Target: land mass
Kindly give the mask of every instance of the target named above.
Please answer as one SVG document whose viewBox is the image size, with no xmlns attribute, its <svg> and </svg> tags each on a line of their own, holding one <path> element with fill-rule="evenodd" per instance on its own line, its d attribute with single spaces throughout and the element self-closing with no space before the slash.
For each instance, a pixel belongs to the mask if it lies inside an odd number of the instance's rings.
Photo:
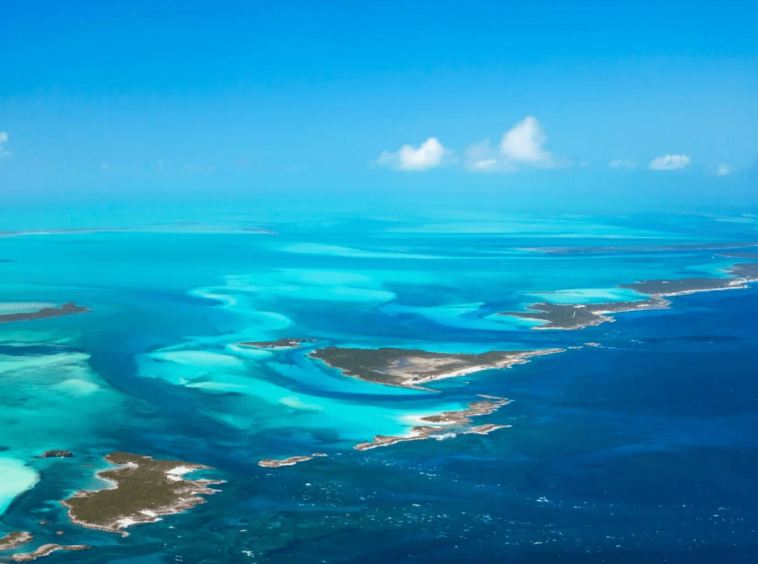
<svg viewBox="0 0 758 564">
<path fill-rule="evenodd" d="M 314 453 L 310 455 L 296 456 L 283 459 L 263 459 L 258 462 L 259 466 L 270 468 L 276 468 L 286 466 L 291 466 L 301 462 L 307 461 L 312 459 L 315 457 L 323 457 L 327 455 L 320 453 Z"/>
<path fill-rule="evenodd" d="M 747 287 L 747 283 L 758 281 L 758 263 L 736 264 L 726 271 L 730 278 L 706 278 L 702 277 L 667 280 L 645 280 L 630 284 L 619 284 L 619 288 L 632 290 L 638 293 L 650 296 L 647 300 L 599 303 L 595 304 L 565 304 L 546 302 L 529 305 L 526 312 L 504 312 L 500 315 L 543 321 L 545 324 L 531 328 L 537 330 L 546 330 L 555 329 L 568 330 L 579 329 L 614 321 L 610 314 L 642 310 L 666 309 L 670 307 L 670 302 L 664 298 L 695 293 L 723 290 L 742 289 Z"/>
<path fill-rule="evenodd" d="M 426 390 L 421 384 L 441 379 L 459 376 L 487 369 L 508 367 L 528 361 L 531 357 L 562 352 L 564 349 L 551 349 L 524 351 L 494 351 L 478 354 L 453 354 L 394 348 L 365 349 L 353 348 L 328 347 L 312 351 L 309 356 L 320 360 L 329 366 L 338 369 L 345 375 L 369 382 L 392 386 Z"/>
<path fill-rule="evenodd" d="M 74 551 L 81 551 L 90 549 L 92 547 L 88 545 L 62 545 L 50 543 L 41 546 L 32 552 L 15 554 L 10 557 L 15 562 L 30 562 L 49 555 L 50 554 L 59 550 Z"/>
<path fill-rule="evenodd" d="M 62 450 L 50 450 L 45 452 L 38 457 L 43 458 L 68 458 L 73 457 L 72 451 Z"/>
<path fill-rule="evenodd" d="M 0 323 L 45 319 L 90 312 L 89 308 L 78 306 L 74 302 L 69 302 L 57 307 L 43 308 L 34 312 L 4 314 L 0 315 Z"/>
<path fill-rule="evenodd" d="M 238 346 L 266 349 L 282 349 L 297 348 L 303 343 L 312 342 L 316 342 L 316 339 L 285 338 L 281 338 L 274 341 L 248 342 L 242 342 L 238 343 Z"/>
<path fill-rule="evenodd" d="M 479 396 L 486 399 L 470 403 L 466 410 L 444 412 L 437 415 L 420 417 L 419 421 L 426 424 L 413 427 L 408 435 L 402 436 L 376 435 L 372 441 L 358 444 L 354 448 L 358 450 L 367 450 L 379 447 L 388 446 L 402 442 L 421 440 L 432 438 L 441 439 L 455 436 L 461 433 L 466 434 L 487 434 L 493 431 L 508 426 L 490 424 L 471 426 L 471 418 L 492 413 L 501 407 L 509 403 L 508 399 L 489 396 Z"/>
<path fill-rule="evenodd" d="M 84 527 L 128 535 L 123 529 L 133 524 L 156 522 L 160 516 L 183 512 L 206 500 L 199 495 L 210 495 L 216 492 L 207 486 L 223 482 L 210 480 L 187 480 L 182 478 L 183 474 L 197 470 L 210 468 L 202 465 L 173 460 L 156 460 L 150 457 L 122 452 L 115 452 L 108 455 L 104 460 L 120 467 L 97 473 L 97 477 L 115 483 L 114 487 L 95 491 L 78 491 L 70 498 L 60 503 L 69 510 L 68 515 L 74 523 Z"/>
<path fill-rule="evenodd" d="M 5 551 L 13 549 L 23 544 L 30 542 L 34 538 L 31 533 L 23 531 L 17 531 L 15 532 L 11 532 L 0 539 L 0 551 Z"/>
</svg>

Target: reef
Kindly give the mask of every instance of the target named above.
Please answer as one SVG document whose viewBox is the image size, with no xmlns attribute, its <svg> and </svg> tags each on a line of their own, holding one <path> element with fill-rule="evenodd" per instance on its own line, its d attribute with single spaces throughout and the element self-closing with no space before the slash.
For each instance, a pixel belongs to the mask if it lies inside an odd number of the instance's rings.
<svg viewBox="0 0 758 564">
<path fill-rule="evenodd" d="M 440 353 L 416 350 L 393 348 L 366 349 L 333 347 L 314 350 L 309 355 L 340 371 L 345 375 L 369 382 L 392 386 L 426 390 L 421 384 L 441 379 L 459 376 L 488 369 L 505 368 L 528 361 L 531 357 L 562 352 L 564 349 L 551 349 L 524 351 L 494 351 L 478 354 L 456 353 Z"/>
<path fill-rule="evenodd" d="M 312 342 L 316 342 L 316 339 L 285 338 L 281 338 L 274 341 L 248 342 L 242 342 L 238 343 L 238 346 L 266 349 L 282 349 L 297 348 L 303 343 Z"/>
<path fill-rule="evenodd" d="M 43 458 L 68 458 L 73 457 L 72 451 L 62 450 L 50 450 L 45 452 L 38 457 Z"/>
<path fill-rule="evenodd" d="M 270 468 L 276 468 L 286 466 L 291 466 L 306 461 L 311 460 L 315 457 L 325 457 L 327 454 L 319 453 L 314 453 L 310 455 L 296 456 L 283 459 L 263 459 L 258 462 L 259 466 Z"/>
<path fill-rule="evenodd" d="M 15 554 L 10 557 L 14 562 L 30 562 L 49 555 L 50 554 L 59 550 L 72 551 L 81 551 L 90 549 L 92 547 L 88 545 L 62 545 L 50 543 L 41 546 L 32 552 Z"/>
<path fill-rule="evenodd" d="M 4 314 L 0 315 L 0 323 L 45 319 L 77 314 L 90 312 L 91 310 L 85 307 L 79 306 L 72 302 L 68 302 L 58 307 L 43 308 L 34 312 Z"/>
<path fill-rule="evenodd" d="M 8 534 L 1 538 L 0 539 L 0 551 L 5 551 L 13 549 L 21 545 L 32 541 L 34 537 L 31 533 L 23 531 L 16 531 Z"/>
<path fill-rule="evenodd" d="M 188 472 L 211 469 L 206 466 L 174 460 L 156 460 L 150 457 L 122 452 L 115 452 L 108 455 L 104 460 L 120 467 L 98 472 L 97 477 L 114 483 L 114 487 L 95 491 L 78 491 L 70 498 L 60 503 L 68 509 L 69 518 L 76 524 L 84 527 L 128 535 L 123 529 L 134 524 L 156 522 L 161 515 L 181 513 L 206 500 L 199 495 L 210 495 L 217 492 L 207 486 L 223 482 L 210 480 L 186 480 L 181 477 Z"/>
<path fill-rule="evenodd" d="M 408 435 L 402 436 L 376 435 L 372 441 L 358 444 L 354 448 L 362 451 L 409 441 L 422 440 L 431 438 L 440 439 L 453 437 L 459 434 L 485 434 L 508 426 L 490 424 L 475 426 L 470 426 L 472 422 L 471 418 L 492 413 L 501 407 L 509 403 L 508 399 L 489 396 L 478 396 L 486 399 L 470 403 L 465 410 L 445 412 L 435 415 L 421 417 L 417 420 L 427 425 L 418 425 L 413 427 Z"/>
</svg>

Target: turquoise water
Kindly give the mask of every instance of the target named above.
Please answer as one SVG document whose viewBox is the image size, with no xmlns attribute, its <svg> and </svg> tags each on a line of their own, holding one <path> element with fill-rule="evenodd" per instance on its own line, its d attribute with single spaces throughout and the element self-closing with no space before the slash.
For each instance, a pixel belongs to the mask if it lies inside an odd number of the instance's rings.
<svg viewBox="0 0 758 564">
<path fill-rule="evenodd" d="M 634 455 L 641 476 L 647 459 L 666 452 L 662 473 L 683 465 L 675 453 L 694 448 L 755 448 L 741 432 L 755 419 L 755 406 L 722 407 L 731 433 L 715 439 L 688 414 L 672 414 L 653 402 L 632 417 L 619 399 L 630 393 L 623 381 L 606 394 L 607 407 L 596 411 L 581 404 L 644 358 L 661 355 L 670 374 L 686 373 L 687 359 L 674 360 L 688 341 L 664 341 L 702 317 L 722 320 L 702 329 L 696 350 L 705 364 L 725 346 L 749 363 L 753 337 L 737 303 L 756 299 L 752 290 L 706 294 L 678 299 L 673 310 L 619 314 L 617 322 L 576 332 L 531 331 L 539 322 L 496 315 L 542 301 L 593 303 L 640 298 L 615 286 L 643 279 L 719 275 L 733 262 L 710 251 L 647 253 L 547 254 L 528 250 L 540 246 L 706 243 L 753 240 L 754 223 L 705 218 L 509 218 L 447 221 L 398 219 L 254 222 L 220 214 L 190 228 L 170 226 L 171 218 L 95 217 L 8 221 L 6 229 L 129 227 L 127 231 L 27 234 L 0 239 L 0 315 L 73 301 L 94 310 L 89 314 L 0 325 L 0 532 L 31 530 L 41 545 L 57 529 L 66 530 L 66 542 L 93 544 L 92 552 L 49 557 L 79 562 L 174 562 L 302 561 L 303 552 L 330 563 L 362 558 L 374 543 L 376 561 L 445 561 L 436 549 L 457 540 L 473 555 L 490 558 L 511 545 L 514 557 L 539 559 L 551 522 L 562 531 L 551 542 L 569 553 L 595 541 L 603 551 L 616 549 L 605 537 L 618 535 L 595 499 L 588 518 L 594 528 L 578 527 L 574 507 L 588 504 L 561 473 L 536 496 L 533 485 L 550 472 L 530 475 L 540 460 L 562 468 L 568 457 Z M 102 457 L 115 450 L 182 459 L 215 467 L 209 475 L 226 480 L 221 492 L 193 511 L 134 529 L 127 539 L 71 526 L 58 502 L 80 488 L 98 487 L 93 472 L 106 466 Z M 437 393 L 381 386 L 346 377 L 306 355 L 316 346 L 396 347 L 455 353 L 581 346 L 586 340 L 600 343 L 504 370 L 492 370 L 434 383 Z M 516 402 L 476 421 L 514 425 L 489 435 L 417 442 L 359 453 L 351 447 L 378 434 L 403 435 L 424 415 L 465 408 L 480 393 L 514 398 Z M 638 529 L 637 550 L 676 551 L 677 539 L 656 538 L 649 530 L 652 506 L 622 508 L 625 550 Z M 732 520 L 733 539 L 698 528 L 699 515 L 680 516 L 682 533 L 747 550 L 742 521 Z M 319 339 L 298 349 L 270 351 L 238 347 L 238 342 L 276 339 L 282 337 Z M 329 457 L 274 471 L 257 467 L 260 458 L 292 456 L 324 451 Z M 39 459 L 38 454 L 51 449 L 73 450 L 75 459 Z M 391 520 L 406 524 L 407 538 L 394 536 Z M 510 508 L 486 507 L 485 492 Z M 354 528 L 364 531 L 347 543 L 345 535 Z M 261 224 L 273 233 L 243 231 Z M 450 536 L 458 526 L 472 535 Z M 41 518 L 55 524 L 47 528 L 36 524 Z M 714 487 L 728 497 L 728 484 Z M 401 504 L 393 518 L 391 499 Z M 662 493 L 658 502 L 675 507 Z M 523 522 L 510 512 L 523 509 Z"/>
</svg>

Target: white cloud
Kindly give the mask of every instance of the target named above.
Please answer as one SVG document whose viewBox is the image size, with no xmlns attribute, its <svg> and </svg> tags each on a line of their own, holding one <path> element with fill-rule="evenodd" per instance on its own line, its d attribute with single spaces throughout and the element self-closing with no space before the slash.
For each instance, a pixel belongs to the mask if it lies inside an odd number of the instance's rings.
<svg viewBox="0 0 758 564">
<path fill-rule="evenodd" d="M 685 168 L 690 165 L 690 157 L 686 155 L 665 155 L 654 159 L 650 162 L 649 167 L 652 170 L 676 170 Z"/>
<path fill-rule="evenodd" d="M 627 159 L 617 159 L 610 161 L 609 166 L 613 168 L 624 168 L 633 169 L 637 167 L 638 163 L 635 161 Z"/>
<path fill-rule="evenodd" d="M 491 147 L 489 140 L 468 147 L 466 151 L 467 156 L 466 165 L 470 170 L 481 171 L 504 171 L 508 172 L 518 170 L 521 166 L 532 167 L 549 168 L 569 164 L 565 159 L 558 159 L 550 152 L 544 149 L 547 139 L 537 119 L 531 116 L 527 116 L 512 128 L 504 133 L 497 149 Z"/>
<path fill-rule="evenodd" d="M 404 145 L 396 152 L 383 151 L 378 158 L 373 164 L 384 166 L 400 170 L 424 170 L 437 167 L 453 159 L 453 151 L 445 148 L 436 137 L 430 137 L 417 148 L 410 145 Z"/>
<path fill-rule="evenodd" d="M 721 163 L 718 167 L 716 171 L 716 175 L 721 176 L 726 176 L 730 175 L 733 171 L 729 166 L 723 163 Z"/>
<path fill-rule="evenodd" d="M 543 146 L 548 139 L 543 132 L 537 119 L 532 116 L 528 116 L 503 135 L 500 145 L 500 153 L 510 161 L 518 163 L 542 163 L 552 160 L 552 154 L 544 150 Z"/>
<path fill-rule="evenodd" d="M 12 156 L 12 153 L 5 150 L 4 145 L 8 140 L 8 136 L 7 132 L 0 132 L 0 158 Z"/>
</svg>

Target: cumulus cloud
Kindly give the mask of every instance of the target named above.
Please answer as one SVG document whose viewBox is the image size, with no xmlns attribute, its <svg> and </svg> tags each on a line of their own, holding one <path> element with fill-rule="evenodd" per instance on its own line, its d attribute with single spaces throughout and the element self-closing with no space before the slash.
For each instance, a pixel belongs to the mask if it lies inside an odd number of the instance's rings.
<svg viewBox="0 0 758 564">
<path fill-rule="evenodd" d="M 730 175 L 733 171 L 729 166 L 723 163 L 721 163 L 718 167 L 716 171 L 716 175 L 721 176 L 726 176 Z"/>
<path fill-rule="evenodd" d="M 674 170 L 683 169 L 690 165 L 690 157 L 686 155 L 664 155 L 666 156 L 661 156 L 654 159 L 650 162 L 649 167 L 652 170 Z"/>
<path fill-rule="evenodd" d="M 627 159 L 617 159 L 610 161 L 609 166 L 613 168 L 622 168 L 633 169 L 637 167 L 638 163 L 635 161 Z"/>
<path fill-rule="evenodd" d="M 4 145 L 8 140 L 8 136 L 7 132 L 0 132 L 0 158 L 9 157 L 13 154 L 4 149 Z"/>
<path fill-rule="evenodd" d="M 504 133 L 497 148 L 493 148 L 488 140 L 468 147 L 466 151 L 466 165 L 470 170 L 481 171 L 515 171 L 522 167 L 531 167 L 548 168 L 568 164 L 566 160 L 557 158 L 543 147 L 548 140 L 537 119 L 531 116 L 527 116 L 512 128 Z"/>
<path fill-rule="evenodd" d="M 436 137 L 430 137 L 417 148 L 410 145 L 403 145 L 397 152 L 383 151 L 374 164 L 385 166 L 399 170 L 414 170 L 418 171 L 438 167 L 452 160 L 453 156 L 453 151 L 445 148 Z"/>
</svg>

